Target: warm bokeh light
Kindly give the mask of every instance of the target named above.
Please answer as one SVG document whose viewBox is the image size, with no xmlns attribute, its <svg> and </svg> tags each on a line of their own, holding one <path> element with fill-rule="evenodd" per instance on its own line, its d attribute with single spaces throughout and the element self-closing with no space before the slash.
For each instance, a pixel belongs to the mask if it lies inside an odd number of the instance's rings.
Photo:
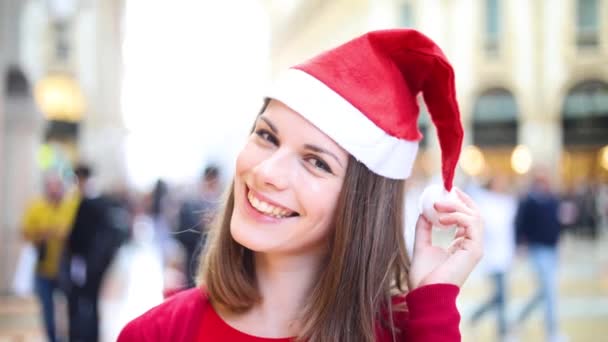
<svg viewBox="0 0 608 342">
<path fill-rule="evenodd" d="M 481 150 L 477 147 L 473 145 L 468 145 L 470 146 L 465 147 L 462 153 L 461 159 L 460 163 L 462 168 L 467 174 L 472 176 L 476 176 L 482 173 L 485 167 L 485 159 L 483 154 Z"/>
<path fill-rule="evenodd" d="M 608 171 L 608 144 L 601 149 L 599 154 L 600 162 L 600 166 L 606 170 Z"/>
<path fill-rule="evenodd" d="M 85 100 L 80 87 L 76 80 L 68 75 L 58 74 L 51 74 L 41 80 L 35 87 L 35 97 L 38 107 L 48 120 L 53 120 L 75 122 L 80 121 L 85 110 Z"/>
<path fill-rule="evenodd" d="M 511 157 L 511 165 L 514 171 L 519 174 L 523 174 L 527 173 L 530 169 L 532 165 L 532 156 L 528 147 L 524 145 L 518 145 L 514 150 Z"/>
</svg>

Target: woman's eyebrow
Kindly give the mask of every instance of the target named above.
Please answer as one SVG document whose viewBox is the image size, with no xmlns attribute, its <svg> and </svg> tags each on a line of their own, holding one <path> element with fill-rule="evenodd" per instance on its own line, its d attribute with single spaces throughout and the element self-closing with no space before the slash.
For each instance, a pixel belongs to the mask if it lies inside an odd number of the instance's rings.
<svg viewBox="0 0 608 342">
<path fill-rule="evenodd" d="M 342 164 L 336 155 L 327 150 L 317 146 L 309 144 L 305 144 L 304 147 L 307 149 L 314 151 L 314 152 L 326 154 L 334 158 L 339 165 L 343 168 L 343 166 Z"/>
<path fill-rule="evenodd" d="M 260 119 L 264 121 L 270 128 L 275 134 L 278 134 L 278 130 L 274 124 L 267 118 L 263 116 L 260 116 Z"/>
</svg>

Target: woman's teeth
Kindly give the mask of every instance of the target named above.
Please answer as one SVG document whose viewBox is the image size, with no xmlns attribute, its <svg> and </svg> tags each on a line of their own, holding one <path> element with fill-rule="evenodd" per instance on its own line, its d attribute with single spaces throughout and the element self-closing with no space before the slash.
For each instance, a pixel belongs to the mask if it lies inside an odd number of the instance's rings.
<svg viewBox="0 0 608 342">
<path fill-rule="evenodd" d="M 248 192 L 247 198 L 252 206 L 256 209 L 264 214 L 277 218 L 284 218 L 289 216 L 293 214 L 293 212 L 285 209 L 274 206 L 257 198 L 253 196 L 251 192 Z"/>
</svg>

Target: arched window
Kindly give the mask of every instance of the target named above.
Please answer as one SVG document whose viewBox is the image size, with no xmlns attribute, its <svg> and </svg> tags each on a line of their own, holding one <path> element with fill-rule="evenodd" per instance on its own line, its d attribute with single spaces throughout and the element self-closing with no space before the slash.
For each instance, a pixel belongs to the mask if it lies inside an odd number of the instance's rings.
<svg viewBox="0 0 608 342">
<path fill-rule="evenodd" d="M 598 80 L 588 80 L 575 85 L 568 93 L 564 102 L 562 113 L 563 143 L 567 146 L 599 146 L 608 144 L 608 83 Z"/>
<path fill-rule="evenodd" d="M 407 1 L 402 3 L 400 7 L 399 18 L 400 25 L 403 27 L 415 27 L 415 22 L 413 4 L 409 1 Z"/>
<path fill-rule="evenodd" d="M 473 144 L 482 147 L 500 147 L 513 146 L 517 144 L 517 118 L 518 112 L 515 100 L 511 92 L 503 88 L 493 88 L 485 91 L 481 94 L 474 105 L 473 120 Z"/>
<path fill-rule="evenodd" d="M 582 48 L 589 47 L 595 47 L 599 44 L 600 21 L 600 15 L 601 13 L 599 9 L 600 5 L 598 0 L 577 0 L 577 18 L 576 23 L 577 45 Z"/>
<path fill-rule="evenodd" d="M 485 21 L 484 50 L 488 56 L 494 56 L 498 53 L 499 47 L 501 27 L 501 16 L 500 5 L 501 5 L 499 0 L 485 0 Z"/>
<path fill-rule="evenodd" d="M 30 96 L 30 86 L 28 81 L 25 75 L 19 67 L 15 66 L 10 66 L 6 72 L 5 77 L 5 91 L 8 96 Z"/>
</svg>

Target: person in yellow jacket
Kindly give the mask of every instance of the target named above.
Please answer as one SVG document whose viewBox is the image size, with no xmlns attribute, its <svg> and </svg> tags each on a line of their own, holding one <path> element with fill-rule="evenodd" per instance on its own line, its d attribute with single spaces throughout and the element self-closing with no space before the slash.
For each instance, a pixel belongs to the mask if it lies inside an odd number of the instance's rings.
<svg viewBox="0 0 608 342">
<path fill-rule="evenodd" d="M 57 340 L 55 328 L 53 294 L 57 288 L 57 279 L 64 242 L 70 231 L 79 202 L 79 196 L 75 194 L 66 194 L 65 186 L 58 174 L 49 173 L 44 176 L 44 195 L 40 198 L 33 200 L 26 209 L 22 221 L 22 234 L 24 238 L 35 246 L 38 256 L 35 279 L 35 290 L 40 302 L 47 336 L 49 341 L 53 342 Z"/>
</svg>

